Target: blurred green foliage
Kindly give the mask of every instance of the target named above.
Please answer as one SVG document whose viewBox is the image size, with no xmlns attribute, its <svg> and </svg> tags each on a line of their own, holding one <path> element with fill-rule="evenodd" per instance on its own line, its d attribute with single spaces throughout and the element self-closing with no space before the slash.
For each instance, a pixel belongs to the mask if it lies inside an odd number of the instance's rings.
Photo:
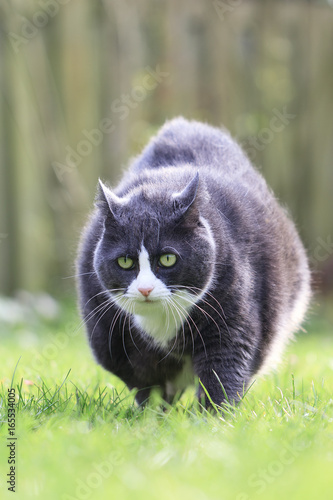
<svg viewBox="0 0 333 500">
<path fill-rule="evenodd" d="M 289 346 L 279 372 L 256 380 L 239 407 L 218 416 L 207 414 L 197 403 L 193 388 L 189 388 L 177 403 L 163 411 L 157 395 L 144 410 L 134 404 L 134 393 L 129 391 L 120 380 L 96 364 L 80 329 L 77 314 L 71 304 L 58 304 L 58 314 L 54 304 L 41 296 L 29 304 L 29 296 L 25 296 L 12 313 L 13 322 L 0 323 L 2 374 L 0 380 L 0 460 L 1 467 L 0 488 L 2 499 L 13 499 L 12 492 L 7 491 L 8 455 L 8 387 L 14 387 L 16 396 L 16 499 L 81 500 L 97 499 L 174 500 L 249 500 L 255 499 L 272 500 L 284 498 L 295 500 L 330 499 L 332 495 L 333 381 L 333 340 L 331 325 L 321 318 L 307 325 L 308 333 L 299 335 L 297 341 Z"/>
</svg>

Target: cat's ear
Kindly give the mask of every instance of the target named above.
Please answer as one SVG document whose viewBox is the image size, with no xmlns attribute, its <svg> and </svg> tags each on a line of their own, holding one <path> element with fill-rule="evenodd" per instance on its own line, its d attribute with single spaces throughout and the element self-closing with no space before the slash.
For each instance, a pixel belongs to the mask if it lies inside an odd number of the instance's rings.
<svg viewBox="0 0 333 500">
<path fill-rule="evenodd" d="M 173 204 L 174 212 L 178 215 L 184 215 L 193 203 L 196 197 L 199 181 L 199 172 L 195 176 L 183 190 L 179 193 L 175 193 L 173 196 Z"/>
<path fill-rule="evenodd" d="M 107 187 L 103 183 L 99 178 L 99 186 L 95 202 L 95 205 L 101 209 L 107 215 L 113 215 L 115 219 L 118 219 L 126 206 L 128 199 L 126 198 L 121 198 L 116 195 Z"/>
</svg>

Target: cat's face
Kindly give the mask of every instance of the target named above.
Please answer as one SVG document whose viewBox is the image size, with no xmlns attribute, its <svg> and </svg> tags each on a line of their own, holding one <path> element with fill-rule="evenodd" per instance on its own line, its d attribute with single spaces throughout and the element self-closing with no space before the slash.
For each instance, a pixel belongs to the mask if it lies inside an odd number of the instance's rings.
<svg viewBox="0 0 333 500">
<path fill-rule="evenodd" d="M 194 204 L 198 185 L 198 176 L 181 192 L 157 194 L 153 192 L 145 192 L 141 189 L 124 199 L 118 198 L 102 184 L 102 200 L 101 215 L 104 219 L 104 232 L 94 254 L 94 267 L 100 281 L 109 294 L 111 299 L 122 309 L 133 316 L 135 323 L 158 342 L 166 345 L 186 319 L 191 309 L 205 293 L 212 279 L 215 259 L 215 245 L 211 230 L 206 220 L 200 216 L 200 209 Z"/>
</svg>

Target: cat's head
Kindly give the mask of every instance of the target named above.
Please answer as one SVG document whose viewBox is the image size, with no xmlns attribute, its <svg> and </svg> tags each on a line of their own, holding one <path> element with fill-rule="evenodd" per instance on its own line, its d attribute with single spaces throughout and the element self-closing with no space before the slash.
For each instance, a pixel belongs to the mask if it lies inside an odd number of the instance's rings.
<svg viewBox="0 0 333 500">
<path fill-rule="evenodd" d="M 119 307 L 136 318 L 136 323 L 149 334 L 154 337 L 162 336 L 161 343 L 172 337 L 174 332 L 185 319 L 191 309 L 205 293 L 213 277 L 215 257 L 215 244 L 213 234 L 208 222 L 201 214 L 202 197 L 198 192 L 200 188 L 198 174 L 175 192 L 166 185 L 162 187 L 148 181 L 122 197 L 116 195 L 100 181 L 97 205 L 103 224 L 103 233 L 94 253 L 94 267 L 100 282 L 111 298 Z M 168 324 L 169 333 L 160 332 L 162 323 Z"/>
</svg>

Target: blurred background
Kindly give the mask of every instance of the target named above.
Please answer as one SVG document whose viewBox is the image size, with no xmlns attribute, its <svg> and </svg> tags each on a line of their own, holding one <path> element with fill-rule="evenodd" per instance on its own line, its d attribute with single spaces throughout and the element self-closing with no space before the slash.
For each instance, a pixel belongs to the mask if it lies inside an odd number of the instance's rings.
<svg viewBox="0 0 333 500">
<path fill-rule="evenodd" d="M 0 295 L 14 295 L 21 289 L 37 294 L 43 291 L 55 296 L 75 295 L 74 268 L 76 248 L 82 226 L 92 206 L 98 177 L 115 185 L 132 157 L 137 154 L 165 120 L 180 115 L 228 128 L 263 174 L 283 205 L 289 208 L 307 248 L 319 293 L 329 297 L 333 287 L 333 119 L 333 1 L 217 0 L 2 0 L 0 9 Z"/>
</svg>

